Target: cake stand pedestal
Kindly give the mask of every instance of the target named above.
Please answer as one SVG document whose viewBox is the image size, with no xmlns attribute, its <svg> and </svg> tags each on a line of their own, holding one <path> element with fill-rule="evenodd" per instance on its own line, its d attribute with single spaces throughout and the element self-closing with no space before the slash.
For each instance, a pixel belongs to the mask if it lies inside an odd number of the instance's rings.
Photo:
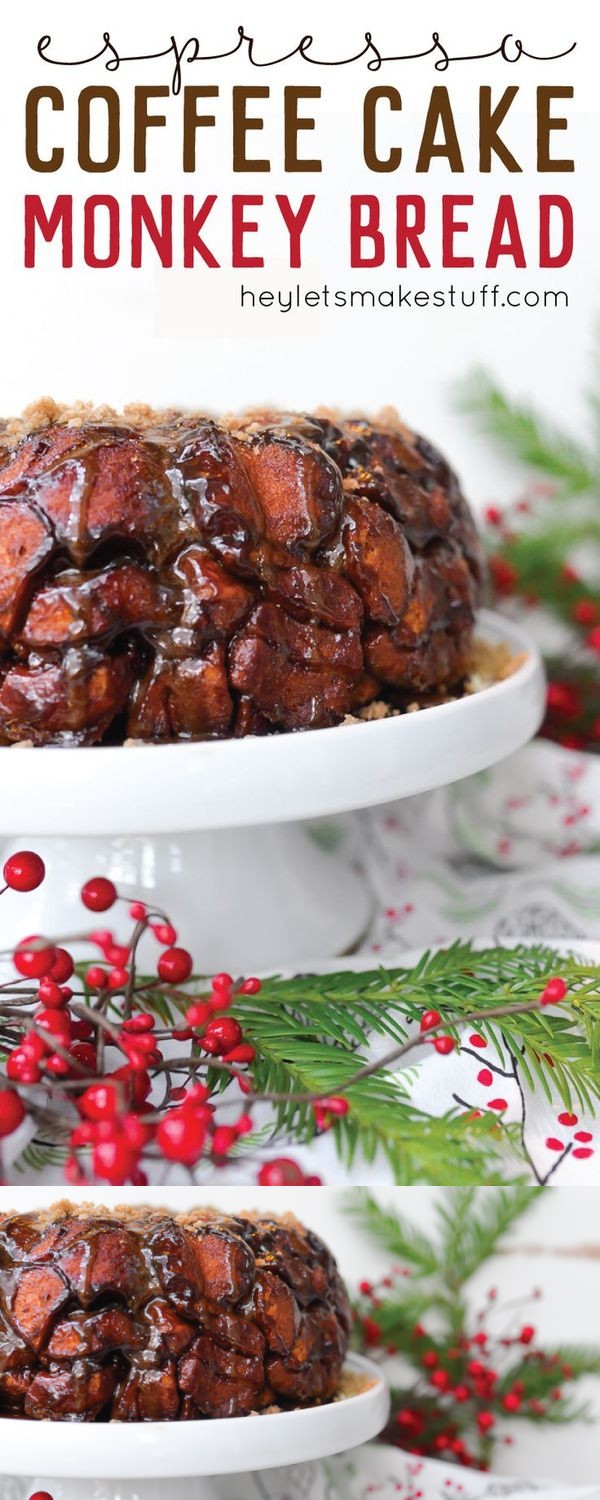
<svg viewBox="0 0 600 1500">
<path fill-rule="evenodd" d="M 287 1467 L 346 1451 L 375 1437 L 385 1425 L 389 1414 L 389 1392 L 376 1366 L 357 1356 L 349 1356 L 347 1368 L 369 1380 L 368 1388 L 326 1406 L 257 1417 L 171 1423 L 74 1425 L 58 1422 L 0 1420 L 0 1462 L 8 1477 L 28 1474 L 34 1455 L 39 1476 L 14 1483 L 14 1500 L 27 1500 L 37 1490 L 48 1490 L 55 1500 L 166 1500 L 222 1500 L 224 1487 L 214 1485 L 215 1477 Z M 13 1500 L 12 1486 L 7 1495 Z"/>
<path fill-rule="evenodd" d="M 230 968 L 239 973 L 297 963 L 308 957 L 342 955 L 358 944 L 368 925 L 371 905 L 364 881 L 336 850 L 334 831 L 319 819 L 425 792 L 486 768 L 527 743 L 539 727 L 544 711 L 544 675 L 537 649 L 518 627 L 487 611 L 481 612 L 477 631 L 490 642 L 505 642 L 524 661 L 510 677 L 468 697 L 394 718 L 296 734 L 176 745 L 37 749 L 21 747 L 0 750 L 0 828 L 5 837 L 2 858 L 17 847 L 35 847 L 47 861 L 47 881 L 26 899 L 10 891 L 3 897 L 0 915 L 0 947 L 6 948 L 31 931 L 54 937 L 74 932 L 79 886 L 93 874 L 108 874 L 122 891 L 166 908 L 201 973 Z M 127 907 L 123 904 L 89 925 L 109 925 L 120 938 L 129 930 Z M 155 960 L 155 945 L 146 952 Z"/>
</svg>

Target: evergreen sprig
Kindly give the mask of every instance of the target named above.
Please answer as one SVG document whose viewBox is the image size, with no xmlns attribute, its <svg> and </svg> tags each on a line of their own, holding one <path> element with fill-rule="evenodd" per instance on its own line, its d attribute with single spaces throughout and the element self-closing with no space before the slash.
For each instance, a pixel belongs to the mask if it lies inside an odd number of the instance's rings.
<svg viewBox="0 0 600 1500">
<path fill-rule="evenodd" d="M 489 556 L 489 589 L 491 601 L 502 608 L 508 600 L 526 605 L 533 629 L 536 623 L 535 607 L 539 606 L 560 625 L 560 644 L 545 652 L 549 684 L 546 718 L 541 733 L 572 748 L 600 749 L 600 571 L 596 562 L 600 541 L 598 502 L 600 490 L 600 326 L 594 349 L 593 384 L 586 396 L 593 426 L 589 441 L 580 441 L 528 404 L 513 400 L 483 371 L 475 371 L 459 387 L 458 404 L 503 451 L 524 465 L 537 480 L 513 505 L 487 507 L 484 540 Z M 539 633 L 543 649 L 548 636 L 543 628 Z"/>
<path fill-rule="evenodd" d="M 524 464 L 558 483 L 567 494 L 576 494 L 597 491 L 600 486 L 600 462 L 597 454 L 590 448 L 574 439 L 567 431 L 541 414 L 529 403 L 512 400 L 491 378 L 485 370 L 478 369 L 463 381 L 458 390 L 457 403 L 461 409 L 475 417 L 481 429 Z"/>
<path fill-rule="evenodd" d="M 589 1418 L 588 1408 L 574 1399 L 570 1388 L 582 1375 L 600 1375 L 600 1348 L 566 1345 L 549 1350 L 540 1343 L 535 1327 L 524 1321 L 525 1299 L 513 1298 L 503 1306 L 492 1287 L 482 1308 L 471 1310 L 470 1281 L 499 1249 L 514 1226 L 535 1206 L 540 1189 L 518 1187 L 498 1189 L 450 1189 L 436 1197 L 433 1233 L 428 1235 L 399 1209 L 386 1208 L 367 1191 L 347 1195 L 347 1211 L 365 1234 L 395 1257 L 392 1272 L 375 1283 L 361 1282 L 355 1306 L 355 1346 L 384 1361 L 392 1357 L 393 1411 L 384 1438 L 412 1452 L 444 1457 L 469 1466 L 488 1468 L 498 1436 L 498 1424 L 507 1418 L 554 1424 Z"/>
<path fill-rule="evenodd" d="M 425 953 L 416 966 L 265 978 L 259 996 L 236 995 L 232 1009 L 256 1053 L 252 1068 L 256 1096 L 273 1099 L 273 1137 L 290 1136 L 309 1144 L 319 1131 L 309 1096 L 320 1094 L 346 1096 L 350 1112 L 334 1121 L 331 1129 L 340 1158 L 350 1166 L 359 1150 L 369 1162 L 380 1150 L 389 1162 L 397 1182 L 470 1185 L 520 1181 L 527 1166 L 518 1126 L 506 1126 L 489 1111 L 477 1118 L 467 1111 L 453 1110 L 440 1117 L 430 1116 L 410 1103 L 405 1074 L 379 1064 L 357 1082 L 354 1076 L 368 1066 L 374 1036 L 401 1047 L 417 1034 L 423 1009 L 438 1009 L 445 1032 L 458 1039 L 463 1021 L 477 1013 L 477 1027 L 500 1059 L 507 1044 L 517 1057 L 524 1080 L 570 1108 L 575 1102 L 592 1114 L 600 1091 L 600 968 L 572 957 L 558 959 L 555 951 L 542 946 L 480 949 L 468 942 L 457 942 L 447 949 Z M 558 968 L 569 990 L 559 1009 L 542 1010 L 536 1002 L 543 987 Z M 190 994 L 175 1002 L 149 987 L 145 1002 L 152 1008 L 157 997 L 162 1017 L 188 1005 Z M 486 1013 L 501 1004 L 534 1004 L 533 1010 L 487 1020 Z M 227 1072 L 210 1081 L 226 1092 L 231 1082 Z M 202 995 L 202 980 L 197 980 L 192 989 Z"/>
</svg>

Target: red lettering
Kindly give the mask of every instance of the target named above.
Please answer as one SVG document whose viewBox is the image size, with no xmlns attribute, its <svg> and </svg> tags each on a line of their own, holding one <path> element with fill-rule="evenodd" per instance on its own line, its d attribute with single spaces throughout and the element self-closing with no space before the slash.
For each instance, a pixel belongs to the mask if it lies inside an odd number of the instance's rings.
<svg viewBox="0 0 600 1500">
<path fill-rule="evenodd" d="M 73 268 L 73 200 L 71 195 L 58 195 L 48 217 L 39 195 L 25 195 L 25 220 L 24 224 L 25 242 L 24 263 L 26 268 L 33 268 L 36 263 L 36 228 L 46 242 L 50 242 L 60 229 L 62 244 L 62 267 Z"/>
<path fill-rule="evenodd" d="M 500 196 L 491 236 L 486 263 L 486 268 L 496 268 L 500 255 L 511 256 L 517 268 L 526 268 L 526 260 L 517 220 L 516 212 L 513 199 L 509 194 Z M 508 231 L 508 240 L 503 239 L 505 229 Z"/>
<path fill-rule="evenodd" d="M 396 210 L 396 263 L 398 268 L 406 268 L 408 251 L 410 249 L 418 265 L 423 268 L 430 268 L 430 262 L 422 246 L 420 236 L 425 232 L 425 199 L 421 196 L 398 196 Z M 413 212 L 413 223 L 408 223 L 408 210 Z"/>
<path fill-rule="evenodd" d="M 379 229 L 380 207 L 378 197 L 371 195 L 352 195 L 350 202 L 351 211 L 350 224 L 351 267 L 355 268 L 366 267 L 377 267 L 384 264 L 385 256 L 385 244 L 383 235 Z M 363 254 L 362 244 L 364 239 L 370 240 L 373 247 L 371 254 Z M 366 210 L 366 220 L 362 215 Z"/>
<path fill-rule="evenodd" d="M 264 260 L 262 256 L 254 256 L 246 254 L 245 247 L 245 236 L 258 231 L 259 226 L 256 220 L 245 219 L 245 208 L 262 206 L 264 199 L 259 195 L 232 195 L 232 267 L 237 268 L 260 268 L 264 266 Z"/>
<path fill-rule="evenodd" d="M 209 214 L 217 200 L 216 195 L 210 195 L 205 198 L 198 212 L 194 212 L 195 201 L 192 195 L 184 195 L 183 203 L 184 239 L 184 253 L 183 262 L 185 268 L 193 268 L 196 254 L 200 255 L 205 264 L 211 268 L 219 268 L 219 263 L 201 237 L 200 232 Z"/>
<path fill-rule="evenodd" d="M 142 195 L 132 195 L 131 254 L 131 263 L 133 268 L 140 268 L 142 264 L 142 253 L 143 231 L 146 231 L 157 252 L 161 266 L 165 268 L 171 268 L 173 263 L 172 238 L 172 196 L 161 195 L 161 216 L 159 225 L 150 208 L 147 199 Z"/>
<path fill-rule="evenodd" d="M 276 200 L 290 237 L 290 268 L 301 268 L 301 236 L 311 210 L 315 200 L 315 195 L 306 195 L 302 198 L 300 206 L 296 213 L 292 210 L 288 196 L 283 195 L 276 195 Z"/>
<path fill-rule="evenodd" d="M 468 221 L 463 219 L 455 219 L 454 214 L 456 208 L 473 205 L 473 197 L 468 195 L 448 196 L 444 195 L 442 199 L 442 263 L 444 267 L 455 268 L 470 268 L 474 266 L 474 260 L 472 256 L 460 256 L 455 253 L 454 241 L 457 234 L 467 232 L 469 228 Z"/>
<path fill-rule="evenodd" d="M 563 196 L 540 195 L 540 247 L 539 260 L 541 269 L 563 267 L 570 261 L 573 251 L 574 233 L 572 204 Z M 553 208 L 557 210 L 561 218 L 562 241 L 560 248 L 554 251 L 551 248 L 551 216 Z"/>
</svg>

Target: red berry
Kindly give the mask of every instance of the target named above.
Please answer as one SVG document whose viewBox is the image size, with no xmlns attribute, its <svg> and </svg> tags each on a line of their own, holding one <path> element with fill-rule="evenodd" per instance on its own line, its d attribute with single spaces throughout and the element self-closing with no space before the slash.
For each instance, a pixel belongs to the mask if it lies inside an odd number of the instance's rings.
<svg viewBox="0 0 600 1500">
<path fill-rule="evenodd" d="M 434 1049 L 441 1055 L 447 1055 L 455 1049 L 456 1044 L 453 1038 L 443 1035 L 434 1039 L 433 1044 Z"/>
<path fill-rule="evenodd" d="M 36 1026 L 48 1034 L 49 1042 L 49 1050 L 52 1050 L 50 1043 L 54 1039 L 66 1047 L 71 1040 L 72 1034 L 70 1017 L 64 1010 L 44 1009 L 36 1013 L 35 1018 Z"/>
<path fill-rule="evenodd" d="M 152 924 L 152 930 L 158 942 L 167 947 L 171 947 L 177 943 L 177 933 L 175 928 L 168 922 L 160 923 Z"/>
<path fill-rule="evenodd" d="M 438 1355 L 432 1350 L 424 1353 L 422 1357 L 422 1363 L 425 1368 L 434 1368 L 438 1365 L 439 1361 Z"/>
<path fill-rule="evenodd" d="M 557 976 L 548 981 L 540 997 L 540 1004 L 544 1006 L 557 1003 L 564 999 L 567 993 L 567 986 L 561 977 Z"/>
<path fill-rule="evenodd" d="M 193 1039 L 193 1030 L 189 1027 L 183 1028 L 179 1027 L 173 1029 L 171 1033 L 172 1039 L 184 1042 Z"/>
<path fill-rule="evenodd" d="M 145 1058 L 150 1059 L 154 1057 L 158 1051 L 155 1037 L 152 1032 L 145 1031 L 131 1035 L 125 1031 L 121 1036 L 121 1042 L 127 1056 L 131 1059 Z"/>
<path fill-rule="evenodd" d="M 256 1055 L 254 1047 L 250 1044 L 246 1043 L 242 1043 L 231 1050 L 227 1054 L 227 1060 L 231 1062 L 242 1063 L 249 1063 L 253 1061 Z"/>
<path fill-rule="evenodd" d="M 225 1157 L 229 1152 L 235 1143 L 237 1138 L 236 1131 L 233 1126 L 217 1126 L 213 1133 L 211 1147 L 213 1157 Z"/>
<path fill-rule="evenodd" d="M 445 1391 L 448 1387 L 450 1383 L 450 1378 L 447 1372 L 441 1368 L 437 1370 L 434 1370 L 430 1378 L 430 1384 L 440 1390 Z"/>
<path fill-rule="evenodd" d="M 593 1138 L 592 1133 L 588 1131 L 580 1130 L 582 1131 L 576 1131 L 574 1135 L 574 1139 L 582 1143 L 589 1143 Z"/>
<path fill-rule="evenodd" d="M 144 903 L 140 901 L 133 901 L 129 908 L 129 913 L 132 919 L 136 921 L 141 921 L 145 919 L 146 915 L 146 907 Z"/>
<path fill-rule="evenodd" d="M 123 1185 L 135 1165 L 135 1153 L 125 1136 L 115 1134 L 109 1138 L 98 1142 L 94 1149 L 93 1156 L 93 1168 L 95 1175 L 104 1179 L 114 1185 Z"/>
<path fill-rule="evenodd" d="M 470 1045 L 478 1048 L 485 1048 L 487 1044 L 485 1037 L 477 1033 L 472 1033 L 469 1038 Z"/>
<path fill-rule="evenodd" d="M 142 1034 L 151 1032 L 155 1026 L 155 1017 L 149 1013 L 139 1012 L 123 1022 L 123 1031 L 135 1034 Z"/>
<path fill-rule="evenodd" d="M 106 929 L 95 929 L 90 934 L 90 941 L 92 942 L 103 951 L 107 949 L 114 941 L 114 937 L 112 932 Z"/>
<path fill-rule="evenodd" d="M 45 865 L 40 856 L 31 851 L 19 851 L 10 856 L 5 862 L 3 870 L 4 879 L 7 886 L 16 891 L 24 893 L 30 892 L 39 887 L 45 877 Z"/>
<path fill-rule="evenodd" d="M 420 1031 L 424 1033 L 442 1023 L 442 1017 L 438 1010 L 431 1009 L 423 1012 L 420 1022 Z"/>
<path fill-rule="evenodd" d="M 558 1114 L 558 1120 L 560 1124 L 569 1127 L 576 1125 L 578 1122 L 578 1116 L 571 1112 L 565 1111 Z"/>
<path fill-rule="evenodd" d="M 13 962 L 18 973 L 27 978 L 34 979 L 41 979 L 49 974 L 55 959 L 55 950 L 53 946 L 47 943 L 45 939 L 37 935 L 32 935 L 22 940 L 18 945 L 13 954 Z"/>
<path fill-rule="evenodd" d="M 519 1335 L 519 1342 L 525 1345 L 530 1344 L 535 1336 L 535 1327 L 532 1325 L 524 1325 L 521 1329 Z"/>
<path fill-rule="evenodd" d="M 579 693 L 573 685 L 567 682 L 555 681 L 548 684 L 546 694 L 546 703 L 548 711 L 556 714 L 566 719 L 576 718 L 581 711 L 582 706 Z"/>
<path fill-rule="evenodd" d="M 234 1127 L 236 1134 L 239 1136 L 250 1133 L 253 1129 L 253 1122 L 251 1116 L 247 1114 L 243 1114 L 238 1117 Z"/>
<path fill-rule="evenodd" d="M 476 1416 L 477 1423 L 481 1431 L 485 1432 L 491 1429 L 495 1424 L 495 1417 L 490 1411 L 483 1411 Z"/>
<path fill-rule="evenodd" d="M 220 990 L 216 992 L 212 992 L 208 1000 L 212 1013 L 222 1013 L 230 1008 L 233 1002 L 233 991 Z"/>
<path fill-rule="evenodd" d="M 186 982 L 192 973 L 193 965 L 192 957 L 187 950 L 175 947 L 165 949 L 158 959 L 157 968 L 158 975 L 163 981 L 174 984 L 181 984 Z"/>
<path fill-rule="evenodd" d="M 504 1111 L 508 1106 L 507 1101 L 503 1098 L 499 1097 L 489 1101 L 488 1107 L 493 1110 L 500 1112 Z"/>
<path fill-rule="evenodd" d="M 480 1070 L 477 1076 L 478 1082 L 484 1087 L 488 1087 L 492 1085 L 494 1078 L 492 1071 L 489 1069 L 485 1068 Z"/>
<path fill-rule="evenodd" d="M 141 1109 L 146 1102 L 151 1092 L 151 1080 L 147 1070 L 142 1067 L 132 1070 L 130 1063 L 126 1063 L 112 1072 L 109 1077 L 123 1084 L 126 1091 L 127 1098 L 133 1108 Z"/>
<path fill-rule="evenodd" d="M 301 1185 L 305 1182 L 301 1168 L 293 1159 L 285 1157 L 278 1157 L 267 1162 L 260 1168 L 257 1180 L 260 1186 L 280 1186 Z"/>
<path fill-rule="evenodd" d="M 185 1018 L 189 1025 L 196 1028 L 206 1025 L 212 1014 L 212 1008 L 208 1002 L 194 1002 L 186 1011 Z"/>
<path fill-rule="evenodd" d="M 112 944 L 106 947 L 104 956 L 107 962 L 114 967 L 122 967 L 128 964 L 130 954 L 130 950 L 128 946 L 123 944 Z"/>
<path fill-rule="evenodd" d="M 85 982 L 90 988 L 100 990 L 107 987 L 108 978 L 105 970 L 100 965 L 92 965 L 87 971 L 85 975 Z"/>
<path fill-rule="evenodd" d="M 130 977 L 129 972 L 126 968 L 120 967 L 115 967 L 110 970 L 107 978 L 108 988 L 114 990 L 121 990 L 126 987 Z"/>
<path fill-rule="evenodd" d="M 210 1054 L 223 1055 L 239 1045 L 243 1039 L 243 1034 L 240 1025 L 233 1017 L 215 1017 L 209 1022 L 203 1035 L 201 1043 L 202 1049 Z"/>
<path fill-rule="evenodd" d="M 61 1009 L 72 996 L 72 992 L 68 989 L 64 990 L 49 976 L 42 979 L 39 984 L 38 991 L 38 998 L 46 1007 Z"/>
<path fill-rule="evenodd" d="M 310 1174 L 305 1177 L 303 1183 L 304 1186 L 317 1186 L 319 1187 L 323 1185 L 323 1179 L 319 1176 L 315 1174 Z"/>
<path fill-rule="evenodd" d="M 0 1091 L 0 1137 L 4 1137 L 13 1133 L 22 1123 L 26 1115 L 26 1110 L 20 1097 L 13 1089 L 3 1088 Z"/>
<path fill-rule="evenodd" d="M 262 984 L 261 980 L 255 977 L 248 977 L 239 987 L 239 993 L 243 995 L 253 995 L 259 993 L 262 988 Z"/>
<path fill-rule="evenodd" d="M 600 653 L 600 625 L 597 625 L 589 632 L 585 639 L 587 647 L 599 655 Z"/>
<path fill-rule="evenodd" d="M 573 604 L 571 612 L 573 619 L 579 624 L 583 626 L 590 626 L 598 623 L 599 613 L 597 604 L 592 599 L 581 599 Z"/>
<path fill-rule="evenodd" d="M 46 1072 L 57 1077 L 67 1077 L 71 1071 L 70 1063 L 58 1053 L 52 1053 L 46 1059 L 44 1065 Z"/>
<path fill-rule="evenodd" d="M 152 1138 L 153 1130 L 151 1126 L 143 1123 L 135 1113 L 129 1112 L 121 1119 L 120 1127 L 130 1145 L 136 1152 L 140 1152 Z"/>
<path fill-rule="evenodd" d="M 547 1149 L 551 1150 L 555 1152 L 560 1152 L 564 1150 L 564 1143 L 556 1137 L 548 1137 L 545 1142 Z"/>
<path fill-rule="evenodd" d="M 54 951 L 55 955 L 53 964 L 50 973 L 50 978 L 58 984 L 65 984 L 72 976 L 74 972 L 74 962 L 67 950 L 61 947 L 57 947 Z"/>
<path fill-rule="evenodd" d="M 28 1056 L 24 1048 L 15 1048 L 8 1056 L 6 1064 L 6 1077 L 13 1082 L 18 1082 L 24 1085 L 32 1085 L 40 1082 L 41 1074 L 38 1064 Z"/>
<path fill-rule="evenodd" d="M 206 1125 L 195 1113 L 184 1106 L 168 1114 L 159 1124 L 156 1135 L 156 1143 L 161 1154 L 168 1160 L 189 1165 L 195 1164 L 201 1155 L 206 1137 Z"/>
<path fill-rule="evenodd" d="M 52 1496 L 49 1492 L 40 1490 L 35 1492 L 30 1496 L 30 1500 L 53 1500 Z"/>
<path fill-rule="evenodd" d="M 79 1110 L 89 1121 L 97 1121 L 103 1119 L 111 1119 L 118 1115 L 120 1106 L 118 1089 L 115 1085 L 110 1083 L 99 1082 L 90 1085 L 80 1097 L 78 1103 Z"/>
<path fill-rule="evenodd" d="M 518 574 L 516 569 L 501 556 L 494 554 L 489 559 L 489 571 L 493 585 L 497 593 L 501 595 L 509 595 L 513 592 L 518 581 Z"/>
<path fill-rule="evenodd" d="M 117 899 L 118 893 L 112 881 L 104 877 L 98 876 L 87 881 L 81 889 L 80 897 L 83 904 L 89 911 L 102 912 L 112 907 Z"/>
<path fill-rule="evenodd" d="M 336 1096 L 328 1096 L 320 1099 L 313 1104 L 313 1109 L 315 1116 L 318 1114 L 342 1116 L 349 1112 L 349 1104 L 347 1099 Z"/>
<path fill-rule="evenodd" d="M 578 1147 L 572 1151 L 573 1157 L 577 1159 L 587 1159 L 593 1156 L 594 1152 L 592 1148 L 586 1147 Z"/>
<path fill-rule="evenodd" d="M 69 1049 L 70 1055 L 80 1064 L 90 1071 L 95 1071 L 97 1064 L 97 1055 L 96 1048 L 87 1041 L 83 1040 L 77 1040 Z"/>
<path fill-rule="evenodd" d="M 212 984 L 213 991 L 229 991 L 233 985 L 233 979 L 231 975 L 224 972 L 219 972 L 213 977 Z"/>
<path fill-rule="evenodd" d="M 46 1047 L 44 1041 L 31 1030 L 21 1042 L 19 1050 L 31 1061 L 35 1063 L 39 1062 L 46 1053 Z"/>
</svg>

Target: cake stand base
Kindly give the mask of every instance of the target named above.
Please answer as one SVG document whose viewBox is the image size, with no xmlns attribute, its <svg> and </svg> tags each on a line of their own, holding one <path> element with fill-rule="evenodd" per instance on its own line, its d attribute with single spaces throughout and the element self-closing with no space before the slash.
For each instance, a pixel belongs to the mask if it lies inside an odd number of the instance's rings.
<svg viewBox="0 0 600 1500">
<path fill-rule="evenodd" d="M 241 973 L 299 963 L 315 954 L 328 958 L 351 952 L 366 932 L 371 914 L 367 884 L 322 837 L 323 824 L 307 823 L 206 831 L 202 833 L 104 838 L 92 837 L 35 839 L 33 845 L 46 862 L 47 880 L 27 898 L 26 930 L 51 937 L 66 936 L 98 926 L 111 928 L 119 939 L 129 935 L 132 926 L 126 901 L 93 919 L 78 902 L 81 885 L 93 875 L 108 875 L 125 895 L 158 904 L 176 925 L 180 942 L 192 952 L 197 972 L 210 973 L 226 970 Z M 12 946 L 24 936 L 24 897 L 6 891 L 0 914 L 0 947 Z M 154 938 L 147 938 L 139 960 L 155 966 L 158 949 Z M 2 847 L 2 860 L 15 849 L 31 847 L 31 839 L 23 835 Z"/>
<path fill-rule="evenodd" d="M 195 1477 L 175 1479 L 110 1480 L 54 1479 L 36 1478 L 25 1482 L 24 1488 L 19 1487 L 15 1492 L 14 1500 L 27 1500 L 39 1491 L 50 1493 L 52 1500 L 168 1500 L 205 1500 L 225 1500 L 228 1486 L 222 1478 Z M 319 1500 L 319 1496 L 311 1488 L 311 1500 Z M 13 1500 L 10 1490 L 6 1500 Z"/>
<path fill-rule="evenodd" d="M 509 647 L 516 668 L 511 675 L 482 690 L 415 713 L 301 733 L 194 743 L 39 749 L 25 746 L 0 749 L 0 828 L 14 847 L 39 849 L 47 862 L 48 880 L 30 899 L 5 894 L 0 915 L 0 948 L 34 931 L 53 938 L 74 932 L 79 886 L 93 874 L 109 874 L 122 890 L 165 907 L 200 971 L 271 969 L 344 954 L 360 942 L 370 919 L 366 886 L 336 853 L 328 852 L 318 820 L 420 794 L 487 768 L 530 740 L 545 713 L 545 683 L 539 652 L 519 627 L 484 610 L 477 624 L 484 640 Z M 113 927 L 120 937 L 128 929 L 124 904 L 85 926 Z"/>
<path fill-rule="evenodd" d="M 363 1357 L 349 1355 L 346 1368 L 364 1378 L 363 1389 L 323 1406 L 253 1417 L 173 1423 L 107 1424 L 73 1424 L 0 1418 L 0 1463 L 8 1475 L 0 1478 L 1 1500 L 28 1500 L 38 1490 L 46 1491 L 56 1500 L 174 1500 L 236 1500 L 252 1493 L 252 1475 L 257 1500 L 285 1496 L 289 1489 L 290 1465 L 307 1473 L 301 1492 L 315 1500 L 327 1500 L 324 1473 L 311 1461 L 347 1451 L 375 1437 L 384 1428 L 389 1416 L 390 1396 L 379 1369 Z M 9 1478 L 24 1475 L 34 1451 L 44 1478 Z M 267 1487 L 262 1474 L 270 1470 Z"/>
</svg>

